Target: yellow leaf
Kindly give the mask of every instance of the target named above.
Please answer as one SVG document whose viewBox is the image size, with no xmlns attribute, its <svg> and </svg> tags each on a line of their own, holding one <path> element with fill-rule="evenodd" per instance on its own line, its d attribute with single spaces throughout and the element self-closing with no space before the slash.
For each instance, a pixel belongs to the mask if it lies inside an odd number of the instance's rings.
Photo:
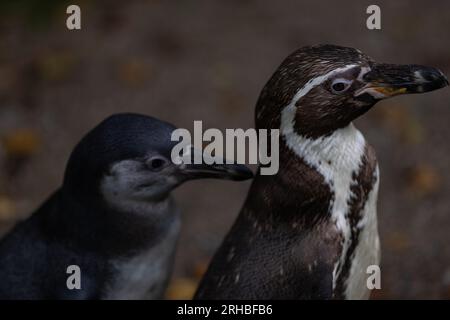
<svg viewBox="0 0 450 320">
<path fill-rule="evenodd" d="M 74 68 L 77 62 L 77 58 L 70 52 L 52 52 L 41 56 L 36 62 L 39 74 L 43 79 L 51 81 L 58 81 L 67 78 Z"/>
<path fill-rule="evenodd" d="M 0 221 L 2 222 L 9 221 L 13 220 L 16 213 L 16 209 L 13 201 L 5 196 L 0 195 Z"/>
<path fill-rule="evenodd" d="M 148 65 L 141 61 L 137 59 L 131 59 L 133 60 L 126 61 L 120 64 L 118 70 L 118 74 L 119 80 L 125 84 L 131 87 L 137 87 L 141 85 L 147 79 L 150 72 Z"/>
<path fill-rule="evenodd" d="M 5 135 L 2 140 L 6 153 L 11 156 L 29 156 L 35 153 L 39 147 L 40 144 L 40 140 L 35 131 L 29 129 L 23 128 L 25 129 L 18 129 Z"/>
<path fill-rule="evenodd" d="M 197 287 L 197 281 L 187 278 L 175 278 L 170 284 L 166 292 L 166 298 L 170 300 L 183 300 L 192 299 L 193 296 Z"/>
<path fill-rule="evenodd" d="M 386 240 L 385 240 L 388 246 L 389 247 L 393 250 L 398 251 L 402 251 L 408 248 L 411 244 L 410 240 L 406 234 L 399 232 L 394 232 L 387 235 Z"/>
<path fill-rule="evenodd" d="M 205 260 L 201 260 L 201 261 L 195 264 L 193 271 L 193 275 L 195 278 L 196 279 L 200 280 L 206 272 L 209 265 L 209 261 Z"/>
<path fill-rule="evenodd" d="M 409 169 L 407 178 L 409 191 L 413 194 L 419 196 L 425 196 L 434 193 L 439 187 L 441 183 L 440 176 L 434 167 L 426 164 L 421 164 Z"/>
</svg>

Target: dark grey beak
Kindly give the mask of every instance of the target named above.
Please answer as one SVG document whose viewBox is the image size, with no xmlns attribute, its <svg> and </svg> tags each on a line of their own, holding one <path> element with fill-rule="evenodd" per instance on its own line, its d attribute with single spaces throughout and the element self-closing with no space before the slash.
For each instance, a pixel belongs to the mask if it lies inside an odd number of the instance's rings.
<svg viewBox="0 0 450 320">
<path fill-rule="evenodd" d="M 182 164 L 180 167 L 180 173 L 188 179 L 201 179 L 205 178 L 222 179 L 232 180 L 239 181 L 250 179 L 253 177 L 253 173 L 249 168 L 244 165 L 238 164 L 225 164 L 225 159 L 221 158 L 221 162 L 224 164 L 217 163 L 213 163 L 212 158 L 207 158 L 201 154 L 201 151 L 191 148 L 191 164 Z M 203 161 L 199 164 L 194 164 L 194 159 L 196 155 L 202 157 L 203 156 Z"/>
<path fill-rule="evenodd" d="M 381 99 L 390 97 L 401 94 L 422 93 L 439 89 L 449 85 L 447 78 L 440 70 L 431 67 L 416 65 L 375 64 L 371 66 L 371 70 L 363 76 L 363 81 L 367 84 L 355 92 L 355 97 L 361 97 L 368 94 L 376 99 Z"/>
<path fill-rule="evenodd" d="M 213 164 L 209 165 L 205 164 L 192 164 L 188 165 L 184 165 L 187 166 L 181 171 L 186 175 L 188 179 L 200 179 L 204 178 L 225 179 L 239 181 L 250 179 L 253 177 L 252 171 L 244 165 L 236 164 Z"/>
</svg>

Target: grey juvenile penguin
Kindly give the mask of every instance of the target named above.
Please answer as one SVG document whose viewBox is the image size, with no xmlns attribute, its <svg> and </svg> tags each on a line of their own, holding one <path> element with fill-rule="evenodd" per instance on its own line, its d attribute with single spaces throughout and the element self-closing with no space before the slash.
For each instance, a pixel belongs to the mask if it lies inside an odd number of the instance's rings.
<svg viewBox="0 0 450 320">
<path fill-rule="evenodd" d="M 213 259 L 194 298 L 201 299 L 352 299 L 368 298 L 370 293 L 366 285 L 368 265 L 379 265 L 380 253 L 377 226 L 376 206 L 379 177 L 375 153 L 359 131 L 353 126 L 352 121 L 366 112 L 379 100 L 399 94 L 427 92 L 447 86 L 447 78 L 437 69 L 416 65 L 398 65 L 377 63 L 357 49 L 330 45 L 320 45 L 300 49 L 287 57 L 262 90 L 256 108 L 256 128 L 261 129 L 280 129 L 280 167 L 278 173 L 272 176 L 256 175 L 242 210 Z"/>
<path fill-rule="evenodd" d="M 179 213 L 170 195 L 172 190 L 185 181 L 200 178 L 213 178 L 243 180 L 250 178 L 253 173 L 243 165 L 190 165 L 186 164 L 176 165 L 171 161 L 171 149 L 177 143 L 170 140 L 175 126 L 148 116 L 133 114 L 117 114 L 106 119 L 86 135 L 74 149 L 67 164 L 63 184 L 30 218 L 20 223 L 0 241 L 0 299 L 124 299 L 161 298 L 171 272 L 175 247 L 180 225 Z M 66 283 L 69 276 L 66 272 L 69 265 L 79 266 L 81 273 L 81 289 L 68 289 Z"/>
</svg>

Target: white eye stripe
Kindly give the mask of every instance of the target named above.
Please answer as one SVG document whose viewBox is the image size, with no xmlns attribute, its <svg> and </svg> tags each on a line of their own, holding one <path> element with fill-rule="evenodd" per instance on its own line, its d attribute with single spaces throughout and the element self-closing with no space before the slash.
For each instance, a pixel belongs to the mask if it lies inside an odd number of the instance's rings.
<svg viewBox="0 0 450 320">
<path fill-rule="evenodd" d="M 339 73 L 344 72 L 357 66 L 356 64 L 351 64 L 344 67 L 335 69 L 321 76 L 319 76 L 310 80 L 300 89 L 297 92 L 291 101 L 291 103 L 287 106 L 291 105 L 295 106 L 298 100 L 299 100 L 315 87 L 322 84 L 323 83 L 333 76 Z"/>
<path fill-rule="evenodd" d="M 347 85 L 352 83 L 353 81 L 354 80 L 350 80 L 345 78 L 337 78 L 333 80 L 332 83 L 332 84 L 339 83 L 343 83 Z"/>
<path fill-rule="evenodd" d="M 294 107 L 300 99 L 310 92 L 311 90 L 320 85 L 339 73 L 349 70 L 358 66 L 357 64 L 351 64 L 332 70 L 325 74 L 311 79 L 302 87 L 298 89 L 294 96 L 289 104 L 282 109 L 288 108 L 289 106 Z M 257 118 L 260 118 L 264 111 L 264 107 L 259 109 L 257 114 Z M 366 67 L 363 67 L 359 77 L 363 77 L 363 69 L 364 73 L 368 71 Z"/>
</svg>

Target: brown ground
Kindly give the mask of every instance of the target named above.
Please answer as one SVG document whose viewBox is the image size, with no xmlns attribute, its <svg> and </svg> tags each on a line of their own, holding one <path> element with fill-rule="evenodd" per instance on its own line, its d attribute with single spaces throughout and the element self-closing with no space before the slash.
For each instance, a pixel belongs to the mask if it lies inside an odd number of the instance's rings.
<svg viewBox="0 0 450 320">
<path fill-rule="evenodd" d="M 450 1 L 377 1 L 382 9 L 382 31 L 370 31 L 365 28 L 365 10 L 369 2 L 289 1 L 249 0 L 180 2 L 170 1 L 78 1 L 82 8 L 83 30 L 75 32 L 65 30 L 65 7 L 54 6 L 55 0 L 36 1 L 22 0 L 13 5 L 0 4 L 0 137 L 2 142 L 0 149 L 0 222 L 4 230 L 13 221 L 30 213 L 60 184 L 65 162 L 71 149 L 84 133 L 105 117 L 115 112 L 128 111 L 144 113 L 165 119 L 181 127 L 191 128 L 194 120 L 204 120 L 204 127 L 231 128 L 252 127 L 254 105 L 262 86 L 284 57 L 297 48 L 307 44 L 330 43 L 357 47 L 381 62 L 432 64 L 450 75 Z M 402 97 L 381 103 L 357 124 L 377 151 L 381 173 L 379 204 L 379 221 L 382 244 L 382 290 L 375 295 L 381 298 L 450 298 L 450 252 L 448 248 L 450 220 L 449 122 L 450 118 L 449 89 L 423 95 Z M 249 184 L 215 181 L 195 181 L 176 190 L 176 197 L 185 214 L 173 285 L 168 295 L 172 298 L 189 296 L 200 273 L 239 211 Z"/>
</svg>

